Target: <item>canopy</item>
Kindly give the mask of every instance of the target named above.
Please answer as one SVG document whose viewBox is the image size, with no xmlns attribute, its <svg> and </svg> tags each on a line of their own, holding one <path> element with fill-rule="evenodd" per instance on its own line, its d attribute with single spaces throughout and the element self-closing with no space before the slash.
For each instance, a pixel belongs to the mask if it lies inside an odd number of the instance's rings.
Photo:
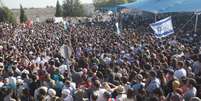
<svg viewBox="0 0 201 101">
<path fill-rule="evenodd" d="M 201 11 L 201 5 L 200 7 L 201 1 L 201 0 L 138 0 L 138 1 L 130 3 L 120 5 L 117 7 L 121 7 L 134 9 L 138 9 L 154 13 L 160 13 L 177 12 L 194 12 Z"/>
</svg>

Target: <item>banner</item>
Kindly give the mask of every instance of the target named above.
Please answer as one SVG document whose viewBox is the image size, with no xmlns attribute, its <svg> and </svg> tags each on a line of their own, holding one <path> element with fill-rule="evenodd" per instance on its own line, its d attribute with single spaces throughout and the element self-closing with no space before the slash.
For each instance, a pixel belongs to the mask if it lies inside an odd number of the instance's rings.
<svg viewBox="0 0 201 101">
<path fill-rule="evenodd" d="M 151 24 L 150 25 L 154 32 L 156 37 L 159 38 L 165 37 L 174 33 L 173 24 L 172 26 L 172 21 L 171 17 L 167 17 L 167 18 L 161 20 Z"/>
<path fill-rule="evenodd" d="M 70 59 L 70 58 L 72 54 L 72 50 L 69 46 L 65 45 L 62 45 L 60 49 L 60 52 L 61 56 L 65 58 L 66 59 Z"/>
<path fill-rule="evenodd" d="M 115 23 L 117 32 L 118 36 L 120 34 L 119 23 L 117 22 Z"/>
<path fill-rule="evenodd" d="M 57 23 L 64 22 L 63 18 L 61 17 L 55 17 L 54 19 L 54 23 Z"/>
</svg>

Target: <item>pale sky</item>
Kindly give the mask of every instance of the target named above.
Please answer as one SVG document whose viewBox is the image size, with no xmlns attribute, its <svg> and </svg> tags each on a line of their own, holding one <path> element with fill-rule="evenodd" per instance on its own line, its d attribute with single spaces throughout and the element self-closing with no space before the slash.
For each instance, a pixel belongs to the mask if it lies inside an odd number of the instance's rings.
<svg viewBox="0 0 201 101">
<path fill-rule="evenodd" d="M 11 8 L 19 8 L 19 6 L 21 3 L 23 7 L 26 8 L 34 7 L 35 8 L 43 8 L 47 6 L 47 5 L 52 6 L 56 6 L 56 4 L 57 0 L 2 0 L 3 4 L 8 7 Z M 92 0 L 81 0 L 81 3 L 92 3 Z M 61 5 L 62 2 L 63 3 L 64 0 L 59 0 Z"/>
</svg>

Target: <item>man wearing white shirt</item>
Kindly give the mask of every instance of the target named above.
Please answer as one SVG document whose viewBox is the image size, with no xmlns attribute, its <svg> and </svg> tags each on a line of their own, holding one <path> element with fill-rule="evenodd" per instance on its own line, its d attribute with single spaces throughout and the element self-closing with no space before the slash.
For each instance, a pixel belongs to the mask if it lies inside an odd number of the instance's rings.
<svg viewBox="0 0 201 101">
<path fill-rule="evenodd" d="M 185 77 L 187 76 L 187 72 L 186 71 L 183 67 L 184 67 L 184 63 L 181 61 L 177 63 L 177 67 L 178 69 L 174 72 L 174 76 L 178 79 L 182 79 L 180 78 Z"/>
</svg>

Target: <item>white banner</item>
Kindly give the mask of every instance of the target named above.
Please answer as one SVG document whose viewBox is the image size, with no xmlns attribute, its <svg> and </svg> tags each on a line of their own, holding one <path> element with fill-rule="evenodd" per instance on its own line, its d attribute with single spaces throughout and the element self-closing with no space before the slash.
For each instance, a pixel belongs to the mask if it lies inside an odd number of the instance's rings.
<svg viewBox="0 0 201 101">
<path fill-rule="evenodd" d="M 66 59 L 70 59 L 70 58 L 72 54 L 72 50 L 69 46 L 65 45 L 62 45 L 60 49 L 60 53 L 62 56 L 63 57 Z"/>
<path fill-rule="evenodd" d="M 64 22 L 64 19 L 61 17 L 55 17 L 54 19 L 54 23 L 57 23 Z"/>
<path fill-rule="evenodd" d="M 154 31 L 156 37 L 159 38 L 165 37 L 169 35 L 174 33 L 173 24 L 172 26 L 172 21 L 171 17 L 167 17 L 167 18 L 161 20 L 154 23 L 150 24 L 151 27 Z"/>
</svg>

